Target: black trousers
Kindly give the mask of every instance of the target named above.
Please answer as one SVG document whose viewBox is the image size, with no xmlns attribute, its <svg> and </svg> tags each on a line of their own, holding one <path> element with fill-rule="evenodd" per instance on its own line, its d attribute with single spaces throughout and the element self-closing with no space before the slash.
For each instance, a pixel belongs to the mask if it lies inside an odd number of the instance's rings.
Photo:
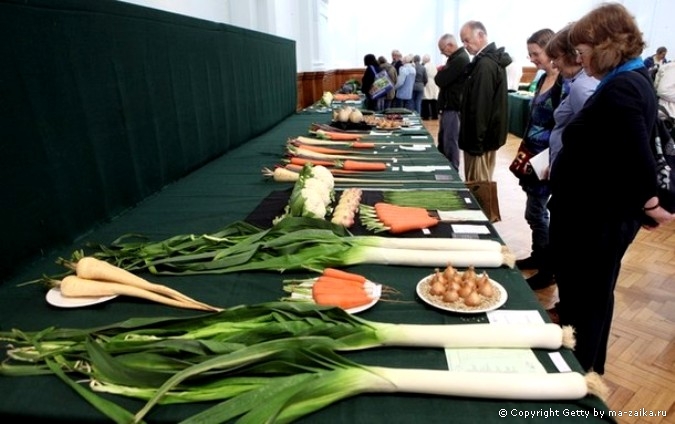
<svg viewBox="0 0 675 424">
<path fill-rule="evenodd" d="M 563 210 L 558 203 L 552 210 L 549 230 L 551 261 L 559 292 L 560 301 L 556 307 L 560 318 L 560 324 L 572 326 L 576 331 L 576 346 L 574 354 L 586 372 L 590 370 L 604 374 L 608 341 L 610 333 L 614 307 L 614 293 L 621 266 L 621 261 L 627 249 L 634 239 L 641 225 L 640 219 L 623 219 L 612 217 L 597 220 L 573 210 L 573 205 L 565 205 Z"/>
<path fill-rule="evenodd" d="M 421 107 L 421 118 L 426 120 L 427 119 L 431 119 L 435 120 L 438 119 L 438 104 L 437 100 L 433 99 L 423 99 Z"/>
</svg>

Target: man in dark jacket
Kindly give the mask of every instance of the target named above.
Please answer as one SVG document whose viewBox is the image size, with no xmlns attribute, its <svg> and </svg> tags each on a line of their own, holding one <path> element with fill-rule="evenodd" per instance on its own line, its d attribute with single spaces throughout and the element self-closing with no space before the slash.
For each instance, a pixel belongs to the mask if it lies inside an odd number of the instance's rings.
<svg viewBox="0 0 675 424">
<path fill-rule="evenodd" d="M 434 81 L 439 88 L 438 105 L 440 114 L 438 140 L 438 150 L 446 156 L 456 170 L 459 170 L 460 154 L 458 143 L 460 128 L 460 110 L 463 85 L 463 71 L 470 61 L 469 55 L 463 47 L 459 47 L 454 35 L 446 34 L 439 39 L 438 46 L 441 53 L 448 57 L 444 67 L 436 74 Z"/>
<path fill-rule="evenodd" d="M 464 47 L 474 58 L 466 68 L 462 104 L 460 111 L 461 120 L 459 146 L 464 153 L 464 172 L 466 181 L 491 181 L 496 163 L 496 151 L 505 144 L 508 130 L 508 84 L 505 68 L 513 61 L 503 48 L 497 48 L 494 43 L 489 43 L 486 30 L 482 22 L 470 21 L 463 25 L 460 34 Z"/>
</svg>

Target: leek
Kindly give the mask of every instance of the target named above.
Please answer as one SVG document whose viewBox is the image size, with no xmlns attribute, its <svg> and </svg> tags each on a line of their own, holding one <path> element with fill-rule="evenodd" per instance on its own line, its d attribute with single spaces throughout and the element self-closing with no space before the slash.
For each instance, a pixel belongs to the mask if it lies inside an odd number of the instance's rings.
<svg viewBox="0 0 675 424">
<path fill-rule="evenodd" d="M 445 347 L 535 347 L 547 349 L 573 348 L 574 340 L 570 329 L 551 324 L 504 325 L 484 324 L 454 325 L 415 325 L 374 322 L 353 316 L 340 309 L 322 307 L 307 303 L 272 302 L 258 305 L 244 305 L 220 312 L 180 318 L 136 318 L 109 325 L 87 329 L 64 329 L 50 328 L 36 332 L 0 332 L 0 340 L 8 341 L 8 359 L 0 367 L 0 374 L 7 376 L 21 375 L 44 374 L 47 368 L 73 386 L 66 373 L 84 375 L 90 382 L 90 391 L 78 386 L 77 391 L 110 418 L 127 416 L 117 405 L 97 399 L 96 393 L 103 392 L 147 400 L 146 405 L 135 414 L 135 422 L 140 422 L 155 405 L 219 400 L 223 402 L 191 418 L 186 422 L 219 422 L 238 417 L 244 422 L 290 422 L 341 399 L 367 392 L 406 392 L 442 395 L 518 399 L 579 399 L 595 390 L 588 378 L 576 373 L 533 375 L 464 374 L 437 370 L 409 370 L 360 365 L 340 356 L 338 352 L 384 346 Z M 20 373 L 13 372 L 14 363 L 26 363 Z"/>
<path fill-rule="evenodd" d="M 180 235 L 156 242 L 132 239 L 128 236 L 123 236 L 109 245 L 96 246 L 88 255 L 107 261 L 129 271 L 148 271 L 154 274 L 172 275 L 220 274 L 256 270 L 267 270 L 282 271 L 303 269 L 320 272 L 327 267 L 341 267 L 358 264 L 378 264 L 416 266 L 429 268 L 446 266 L 450 263 L 457 267 L 489 267 L 514 266 L 515 258 L 509 249 L 495 241 L 483 240 L 466 240 L 431 238 L 395 238 L 371 236 L 353 236 L 345 228 L 324 219 L 286 216 L 268 229 L 262 229 L 243 222 L 236 222 L 216 233 L 204 235 Z M 84 251 L 75 251 L 69 261 L 61 259 L 63 263 L 76 261 L 85 255 Z"/>
</svg>

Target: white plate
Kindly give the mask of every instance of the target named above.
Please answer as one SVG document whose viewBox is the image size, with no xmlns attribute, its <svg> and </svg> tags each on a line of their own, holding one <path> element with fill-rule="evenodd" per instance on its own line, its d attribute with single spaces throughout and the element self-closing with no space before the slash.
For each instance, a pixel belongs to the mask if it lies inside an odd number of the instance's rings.
<svg viewBox="0 0 675 424">
<path fill-rule="evenodd" d="M 84 297 L 80 298 L 76 297 L 64 297 L 59 288 L 51 288 L 46 295 L 47 302 L 52 305 L 63 308 L 75 308 L 88 306 L 105 302 L 117 297 L 117 295 L 98 297 Z"/>
<path fill-rule="evenodd" d="M 371 289 L 374 296 L 372 301 L 369 303 L 358 307 L 352 308 L 346 310 L 348 313 L 355 314 L 362 312 L 374 306 L 379 300 L 381 296 L 381 291 L 382 285 L 378 284 L 367 281 L 366 284 L 369 285 Z"/>
<path fill-rule="evenodd" d="M 432 273 L 418 282 L 416 289 L 417 294 L 423 301 L 431 306 L 444 310 L 454 312 L 468 314 L 487 312 L 497 309 L 504 305 L 508 297 L 506 289 L 502 285 L 491 279 L 489 280 L 492 284 L 500 293 L 500 298 L 495 303 L 485 307 L 470 308 L 466 306 L 461 307 L 457 307 L 447 303 L 435 300 L 427 295 L 423 288 L 423 285 L 427 284 L 427 280 L 434 276 Z"/>
</svg>

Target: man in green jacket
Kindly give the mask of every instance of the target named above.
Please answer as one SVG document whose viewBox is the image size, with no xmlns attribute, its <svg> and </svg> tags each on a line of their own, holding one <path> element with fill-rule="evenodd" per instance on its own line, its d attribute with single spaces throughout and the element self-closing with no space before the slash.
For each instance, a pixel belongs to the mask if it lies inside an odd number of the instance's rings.
<svg viewBox="0 0 675 424">
<path fill-rule="evenodd" d="M 472 61 L 465 69 L 465 81 L 460 115 L 461 119 L 459 146 L 464 153 L 464 172 L 466 181 L 492 181 L 496 160 L 496 151 L 505 144 L 508 131 L 508 83 L 505 68 L 513 61 L 503 48 L 497 48 L 494 43 L 489 43 L 486 29 L 480 21 L 469 21 L 462 26 L 460 34 L 462 42 L 468 53 L 474 56 Z"/>
</svg>

